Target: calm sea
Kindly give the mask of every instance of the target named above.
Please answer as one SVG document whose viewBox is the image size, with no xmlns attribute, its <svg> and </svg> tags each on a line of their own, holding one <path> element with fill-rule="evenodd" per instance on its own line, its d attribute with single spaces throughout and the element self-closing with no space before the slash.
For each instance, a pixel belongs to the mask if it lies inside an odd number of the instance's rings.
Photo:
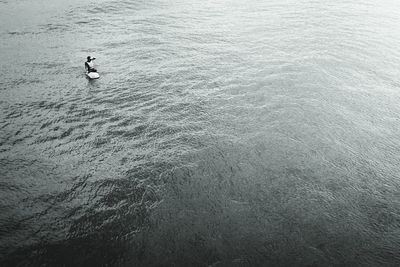
<svg viewBox="0 0 400 267">
<path fill-rule="evenodd" d="M 327 1 L 305 0 L 86 0 L 0 0 L 0 266 L 366 266 L 400 266 L 400 1 L 347 0 Z M 88 55 L 95 56 L 101 78 L 90 82 L 84 75 L 84 61 Z"/>
</svg>

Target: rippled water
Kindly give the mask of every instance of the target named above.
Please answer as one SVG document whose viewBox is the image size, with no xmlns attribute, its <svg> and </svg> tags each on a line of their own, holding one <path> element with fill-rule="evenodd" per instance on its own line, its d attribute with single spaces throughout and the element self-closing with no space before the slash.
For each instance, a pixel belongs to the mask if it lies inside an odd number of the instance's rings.
<svg viewBox="0 0 400 267">
<path fill-rule="evenodd" d="M 396 1 L 323 1 L 155 0 L 91 0 L 87 1 L 35 0 L 2 1 L 0 6 L 0 261 L 2 266 L 347 266 L 400 266 L 400 3 Z M 83 74 L 83 63 L 87 55 L 95 56 L 101 79 L 89 82 Z"/>
</svg>

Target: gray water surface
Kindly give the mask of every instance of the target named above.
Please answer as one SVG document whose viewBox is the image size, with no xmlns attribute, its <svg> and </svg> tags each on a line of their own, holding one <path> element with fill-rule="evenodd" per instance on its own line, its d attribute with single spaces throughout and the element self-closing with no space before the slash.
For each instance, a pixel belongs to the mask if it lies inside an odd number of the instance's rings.
<svg viewBox="0 0 400 267">
<path fill-rule="evenodd" d="M 269 1 L 209 0 L 91 0 L 87 1 L 35 0 L 2 1 L 0 7 L 0 266 L 400 266 L 400 1 L 349 1 L 273 0 Z M 89 81 L 85 78 L 83 64 L 87 55 L 97 56 L 96 64 L 101 76 L 99 80 Z"/>
</svg>

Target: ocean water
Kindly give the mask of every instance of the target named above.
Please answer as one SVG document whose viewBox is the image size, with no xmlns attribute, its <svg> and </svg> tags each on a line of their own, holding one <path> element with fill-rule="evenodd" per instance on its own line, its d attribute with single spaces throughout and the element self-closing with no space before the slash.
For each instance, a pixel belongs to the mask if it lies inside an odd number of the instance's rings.
<svg viewBox="0 0 400 267">
<path fill-rule="evenodd" d="M 90 0 L 86 1 L 36 0 L 1 0 L 0 9 L 0 266 L 400 266 L 400 2 L 394 1 L 236 0 Z M 92 81 L 85 79 L 83 64 L 88 55 L 95 56 L 101 79 Z"/>
</svg>

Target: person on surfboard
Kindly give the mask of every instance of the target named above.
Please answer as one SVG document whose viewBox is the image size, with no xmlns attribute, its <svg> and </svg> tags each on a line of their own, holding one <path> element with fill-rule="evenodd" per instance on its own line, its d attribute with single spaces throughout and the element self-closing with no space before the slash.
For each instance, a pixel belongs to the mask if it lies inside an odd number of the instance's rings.
<svg viewBox="0 0 400 267">
<path fill-rule="evenodd" d="M 93 59 L 90 55 L 89 57 L 88 55 L 87 60 L 85 63 L 85 69 L 86 69 L 88 73 L 93 72 L 97 72 L 97 71 L 94 67 L 94 62 L 92 62 L 96 59 L 94 57 Z"/>
</svg>

